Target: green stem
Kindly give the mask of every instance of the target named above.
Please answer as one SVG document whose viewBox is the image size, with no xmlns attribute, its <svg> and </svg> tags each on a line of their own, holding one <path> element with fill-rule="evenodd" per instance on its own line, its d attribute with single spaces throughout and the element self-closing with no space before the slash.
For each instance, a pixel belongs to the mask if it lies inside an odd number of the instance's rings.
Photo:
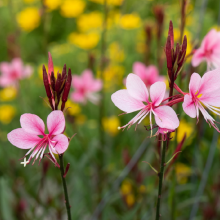
<svg viewBox="0 0 220 220">
<path fill-rule="evenodd" d="M 156 212 L 156 220 L 159 220 L 160 216 L 160 204 L 161 200 L 162 188 L 163 182 L 164 172 L 165 162 L 166 146 L 164 146 L 163 140 L 161 143 L 162 152 L 161 155 L 161 159 L 160 172 L 158 174 L 159 178 L 158 195 L 157 201 Z M 168 141 L 165 142 L 168 144 Z"/>
<path fill-rule="evenodd" d="M 63 177 L 64 175 L 64 169 L 63 158 L 63 154 L 61 154 L 60 156 L 59 154 L 60 166 L 61 178 L 62 180 L 64 192 L 65 197 L 66 211 L 67 209 L 68 220 L 71 220 L 71 212 L 70 210 L 71 206 L 70 206 L 68 194 L 66 182 L 65 178 Z"/>
</svg>

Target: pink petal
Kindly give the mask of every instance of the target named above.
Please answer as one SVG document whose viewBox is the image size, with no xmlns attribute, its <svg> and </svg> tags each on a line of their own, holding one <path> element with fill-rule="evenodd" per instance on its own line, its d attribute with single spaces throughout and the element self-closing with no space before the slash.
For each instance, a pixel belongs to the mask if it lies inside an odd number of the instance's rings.
<svg viewBox="0 0 220 220">
<path fill-rule="evenodd" d="M 202 102 L 212 106 L 219 107 L 220 107 L 220 89 L 218 89 L 218 90 L 203 94 L 202 95 L 202 96 L 198 99 Z"/>
<path fill-rule="evenodd" d="M 2 75 L 4 76 L 0 77 L 0 86 L 2 87 L 6 87 L 11 85 L 15 85 L 16 84 L 16 80 L 12 79 L 10 76 Z"/>
<path fill-rule="evenodd" d="M 57 153 L 60 154 L 64 153 L 67 149 L 69 144 L 68 138 L 64 135 L 62 134 L 58 134 L 60 135 L 57 135 L 51 140 L 56 142 L 55 149 L 54 151 L 52 147 L 52 150 L 53 152 L 57 154 Z"/>
<path fill-rule="evenodd" d="M 11 69 L 11 65 L 7 62 L 4 62 L 0 63 L 0 72 L 5 75 L 10 73 Z"/>
<path fill-rule="evenodd" d="M 89 90 L 95 92 L 97 92 L 101 90 L 103 85 L 102 81 L 98 79 L 96 80 L 94 80 Z"/>
<path fill-rule="evenodd" d="M 183 107 L 184 112 L 192 118 L 195 118 L 196 116 L 196 108 L 194 103 L 190 95 L 188 95 L 188 94 L 184 96 L 184 101 L 182 105 Z"/>
<path fill-rule="evenodd" d="M 21 115 L 20 119 L 21 127 L 27 132 L 31 134 L 38 135 L 44 135 L 45 127 L 43 120 L 39 117 L 37 115 L 33 114 L 26 113 L 26 114 Z"/>
<path fill-rule="evenodd" d="M 155 106 L 157 106 L 161 103 L 164 98 L 166 90 L 166 84 L 163 82 L 157 82 L 153 84 L 150 88 L 150 94 L 151 100 Z"/>
<path fill-rule="evenodd" d="M 42 139 L 33 134 L 31 134 L 27 132 L 23 129 L 21 128 L 19 128 L 14 130 L 9 133 L 8 133 L 7 137 L 10 143 L 19 148 L 24 149 L 28 149 L 33 147 L 37 145 L 41 140 Z"/>
<path fill-rule="evenodd" d="M 156 124 L 161 128 L 172 129 L 172 130 L 177 128 L 179 125 L 179 120 L 175 112 L 171 107 L 167 106 L 161 106 L 157 108 L 156 108 L 153 110 L 154 112 Z"/>
<path fill-rule="evenodd" d="M 76 89 L 79 89 L 84 88 L 84 83 L 82 77 L 81 77 L 77 75 L 73 75 L 72 78 L 72 87 Z"/>
<path fill-rule="evenodd" d="M 87 69 L 83 71 L 82 74 L 82 78 L 84 82 L 85 83 L 89 82 L 89 85 L 91 81 L 92 83 L 93 79 L 93 74 L 91 70 L 89 69 Z"/>
<path fill-rule="evenodd" d="M 129 95 L 127 90 L 120 90 L 116 92 L 111 96 L 112 101 L 115 105 L 116 106 L 123 111 L 127 113 L 130 113 L 144 108 L 145 106 L 142 102 L 136 99 L 135 99 Z"/>
<path fill-rule="evenodd" d="M 21 59 L 19 58 L 14 58 L 12 61 L 12 65 L 13 71 L 16 71 L 20 77 L 21 77 L 23 70 L 23 63 Z"/>
<path fill-rule="evenodd" d="M 206 60 L 206 58 L 204 54 L 204 50 L 202 48 L 198 48 L 200 49 L 197 49 L 193 55 L 192 59 L 191 63 L 192 61 L 192 66 L 196 67 L 197 66 L 202 62 L 205 60 Z"/>
<path fill-rule="evenodd" d="M 191 76 L 189 86 L 189 90 L 192 95 L 194 95 L 198 92 L 201 81 L 201 78 L 199 74 L 197 73 L 193 73 Z"/>
<path fill-rule="evenodd" d="M 53 111 L 48 115 L 47 120 L 47 124 L 48 130 L 50 135 L 57 135 L 62 133 L 63 131 L 64 133 L 65 125 L 65 119 L 62 111 L 58 110 L 54 110 L 56 111 Z"/>
<path fill-rule="evenodd" d="M 48 72 L 49 78 L 50 80 L 50 76 L 52 72 L 54 72 L 53 62 L 52 57 L 50 52 L 48 52 Z"/>
<path fill-rule="evenodd" d="M 203 94 L 208 93 L 218 90 L 220 87 L 220 68 L 219 68 L 217 69 L 216 69 L 212 71 L 206 72 L 203 76 L 201 80 L 200 87 L 198 93 L 199 94 L 205 95 Z"/>
<path fill-rule="evenodd" d="M 127 90 L 130 96 L 140 101 L 148 102 L 148 92 L 146 87 L 144 83 L 139 76 L 136 75 L 131 73 L 132 74 L 129 74 L 127 78 L 126 83 Z"/>
<path fill-rule="evenodd" d="M 220 36 L 218 32 L 214 29 L 211 29 L 204 38 L 201 45 L 201 48 L 205 48 L 203 49 L 208 51 L 211 50 L 213 50 L 220 49 L 220 44 L 219 39 L 220 41 Z"/>
<path fill-rule="evenodd" d="M 152 84 L 158 81 L 159 75 L 157 67 L 153 65 L 151 65 L 147 67 L 146 70 L 146 77 L 144 78 L 147 78 L 150 84 Z"/>
<path fill-rule="evenodd" d="M 30 66 L 28 65 L 24 67 L 23 72 L 23 76 L 22 74 L 23 78 L 28 77 L 30 77 L 31 76 L 33 72 L 33 68 Z"/>
<path fill-rule="evenodd" d="M 77 92 L 72 92 L 71 95 L 71 99 L 75 102 L 81 103 L 85 103 L 86 102 L 86 98 L 84 94 L 85 93 Z"/>
<path fill-rule="evenodd" d="M 139 62 L 135 62 L 133 65 L 133 73 L 134 73 L 139 76 L 142 80 L 144 80 L 146 76 L 146 67 L 143 63 Z"/>
</svg>

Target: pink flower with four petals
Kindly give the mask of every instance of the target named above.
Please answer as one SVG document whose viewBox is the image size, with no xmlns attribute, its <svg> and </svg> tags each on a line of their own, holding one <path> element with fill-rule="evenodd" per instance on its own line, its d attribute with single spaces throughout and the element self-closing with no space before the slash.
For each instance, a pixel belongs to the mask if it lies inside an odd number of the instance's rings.
<svg viewBox="0 0 220 220">
<path fill-rule="evenodd" d="M 75 90 L 71 95 L 71 99 L 76 102 L 83 103 L 85 104 L 88 98 L 92 103 L 96 104 L 99 102 L 100 98 L 100 97 L 96 92 L 100 91 L 102 87 L 102 81 L 98 79 L 97 80 L 93 78 L 93 75 L 91 70 L 88 69 L 84 71 L 83 72 L 81 76 L 75 75 L 73 75 L 72 84 L 72 85 Z"/>
<path fill-rule="evenodd" d="M 32 114 L 23 114 L 20 119 L 21 127 L 14 130 L 9 133 L 7 137 L 10 142 L 15 146 L 22 149 L 31 149 L 25 154 L 25 158 L 32 150 L 32 152 L 28 160 L 30 164 L 31 159 L 36 156 L 36 157 L 33 163 L 39 158 L 39 163 L 43 156 L 47 146 L 52 157 L 56 165 L 57 163 L 53 153 L 58 154 L 62 154 L 67 150 L 69 143 L 68 139 L 63 133 L 65 129 L 65 119 L 62 111 L 58 110 L 50 112 L 47 118 L 47 125 L 49 134 L 45 134 L 45 126 L 43 120 L 36 115 Z M 39 137 L 39 135 L 42 136 L 44 137 Z"/>
<path fill-rule="evenodd" d="M 11 86 L 18 86 L 18 80 L 20 80 L 28 77 L 32 74 L 33 70 L 31 66 L 28 65 L 24 66 L 22 60 L 19 58 L 14 58 L 11 63 L 5 62 L 0 63 L 0 70 L 1 74 L 0 79 L 0 86 L 4 87 Z"/>
<path fill-rule="evenodd" d="M 212 125 L 218 132 L 220 132 L 218 128 L 215 124 L 215 120 L 212 116 L 208 114 L 204 107 L 208 108 L 210 110 L 218 115 L 220 115 L 220 109 L 219 109 L 215 107 L 220 107 L 220 69 L 215 69 L 217 70 L 210 71 L 205 73 L 201 79 L 201 76 L 197 73 L 193 73 L 190 80 L 189 89 L 189 93 L 184 95 L 184 101 L 182 105 L 184 110 L 186 114 L 193 118 L 197 117 L 197 121 L 199 118 L 199 110 L 200 110 L 204 117 L 206 121 Z"/>
<path fill-rule="evenodd" d="M 213 29 L 208 32 L 208 33 L 204 38 L 201 44 L 201 47 L 196 50 L 192 58 L 192 64 L 194 67 L 198 66 L 201 62 L 206 61 L 207 63 L 207 69 L 210 70 L 214 68 L 220 67 L 220 32 L 218 32 L 214 29 Z"/>
<path fill-rule="evenodd" d="M 126 81 L 126 85 L 127 89 L 120 90 L 112 94 L 111 98 L 113 102 L 118 108 L 127 113 L 135 112 L 136 111 L 141 110 L 134 118 L 121 128 L 130 127 L 137 122 L 140 124 L 143 119 L 150 113 L 150 124 L 152 129 L 152 113 L 155 117 L 155 120 L 157 125 L 161 128 L 172 129 L 176 129 L 179 125 L 179 121 L 177 116 L 174 110 L 170 107 L 165 105 L 163 106 L 159 106 L 161 103 L 164 97 L 166 89 L 166 86 L 164 82 L 157 82 L 153 84 L 150 88 L 150 97 L 152 102 L 150 102 L 148 98 L 149 98 L 148 91 L 145 84 L 140 78 L 140 77 L 134 74 L 129 74 Z M 146 106 L 143 102 L 147 102 Z"/>
</svg>

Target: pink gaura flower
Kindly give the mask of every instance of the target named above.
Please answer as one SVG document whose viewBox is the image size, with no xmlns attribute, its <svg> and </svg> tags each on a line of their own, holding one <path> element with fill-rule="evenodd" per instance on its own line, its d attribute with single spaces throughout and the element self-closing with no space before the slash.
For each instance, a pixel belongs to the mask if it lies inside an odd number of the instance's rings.
<svg viewBox="0 0 220 220">
<path fill-rule="evenodd" d="M 0 73 L 1 71 L 0 80 L 0 86 L 4 87 L 11 86 L 18 86 L 18 80 L 20 80 L 28 77 L 32 74 L 33 70 L 31 66 L 28 65 L 24 66 L 22 61 L 20 58 L 16 58 L 12 60 L 11 63 L 5 62 L 0 63 Z"/>
<path fill-rule="evenodd" d="M 150 113 L 150 125 L 152 129 L 152 113 L 155 117 L 155 120 L 157 125 L 161 128 L 172 129 L 176 129 L 179 125 L 179 121 L 177 116 L 174 110 L 170 107 L 165 105 L 159 106 L 163 100 L 166 90 L 166 86 L 164 82 L 157 82 L 153 84 L 150 88 L 150 93 L 151 103 L 149 100 L 148 90 L 147 90 L 146 86 L 139 76 L 133 74 L 129 74 L 126 81 L 126 85 L 127 89 L 120 90 L 112 94 L 111 98 L 113 102 L 118 108 L 127 113 L 135 112 L 136 111 L 141 110 L 134 118 L 121 128 L 130 127 L 137 122 L 139 125 L 143 119 Z"/>
<path fill-rule="evenodd" d="M 189 91 L 188 95 L 187 92 L 184 97 L 184 101 L 182 105 L 184 110 L 186 114 L 193 118 L 197 117 L 197 121 L 199 118 L 199 110 L 200 110 L 204 117 L 206 121 L 212 125 L 216 130 L 220 132 L 215 124 L 215 121 L 213 117 L 209 115 L 207 111 L 206 112 L 205 107 L 207 108 L 218 115 L 220 115 L 220 109 L 219 109 L 215 107 L 220 107 L 220 69 L 215 69 L 217 70 L 210 71 L 205 73 L 201 79 L 200 75 L 197 73 L 193 73 L 190 80 L 189 87 Z"/>
<path fill-rule="evenodd" d="M 152 65 L 148 66 L 148 67 L 143 64 L 144 63 L 139 62 L 135 62 L 133 65 L 133 73 L 134 73 L 139 76 L 146 86 L 148 88 L 153 84 L 158 81 L 164 82 L 165 80 L 166 79 L 162 76 L 160 76 L 158 70 L 156 66 Z"/>
<path fill-rule="evenodd" d="M 36 115 L 32 114 L 23 114 L 20 119 L 21 127 L 14 130 L 10 132 L 7 136 L 10 143 L 19 148 L 24 149 L 30 149 L 25 155 L 24 157 L 31 153 L 27 163 L 30 163 L 31 159 L 36 156 L 36 157 L 33 163 L 39 158 L 39 163 L 42 158 L 47 147 L 48 146 L 51 155 L 56 164 L 57 163 L 55 157 L 52 153 L 58 154 L 62 154 L 67 150 L 69 143 L 68 139 L 63 133 L 65 129 L 65 119 L 62 111 L 57 110 L 50 113 L 47 118 L 47 127 L 50 134 L 45 134 L 45 126 L 43 120 Z"/>
<path fill-rule="evenodd" d="M 72 86 L 75 90 L 71 95 L 71 99 L 76 102 L 83 103 L 85 104 L 87 100 L 89 100 L 93 103 L 96 104 L 99 102 L 100 98 L 100 97 L 96 92 L 100 91 L 102 88 L 102 81 L 98 79 L 94 79 L 93 76 L 92 71 L 88 69 L 84 71 L 83 72 L 81 76 L 75 75 L 73 75 L 72 82 Z"/>
<path fill-rule="evenodd" d="M 208 32 L 208 33 L 204 38 L 201 44 L 201 47 L 196 50 L 192 58 L 192 64 L 194 67 L 198 66 L 201 62 L 206 61 L 207 63 L 207 69 L 210 70 L 214 68 L 220 67 L 220 33 L 218 32 L 214 29 L 213 29 Z"/>
</svg>

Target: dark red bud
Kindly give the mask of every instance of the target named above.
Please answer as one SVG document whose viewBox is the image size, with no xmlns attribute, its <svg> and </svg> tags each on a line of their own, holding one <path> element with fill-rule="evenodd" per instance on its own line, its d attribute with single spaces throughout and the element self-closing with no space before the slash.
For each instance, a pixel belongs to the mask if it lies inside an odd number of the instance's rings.
<svg viewBox="0 0 220 220">
<path fill-rule="evenodd" d="M 51 72 L 51 77 L 50 78 L 52 90 L 55 91 L 55 87 L 56 81 L 54 74 L 54 72 Z"/>
<path fill-rule="evenodd" d="M 169 28 L 168 35 L 170 36 L 171 44 L 171 48 L 174 48 L 174 37 L 173 28 L 173 24 L 171 20 L 170 19 Z"/>
<path fill-rule="evenodd" d="M 168 69 L 172 69 L 173 64 L 172 63 L 172 55 L 171 40 L 169 35 L 168 35 L 166 44 L 165 51 L 167 59 L 167 67 Z"/>
<path fill-rule="evenodd" d="M 48 75 L 45 67 L 43 64 L 43 80 L 44 84 L 48 99 L 51 99 L 52 96 L 50 87 L 49 82 Z"/>
<path fill-rule="evenodd" d="M 71 86 L 72 78 L 71 69 L 69 69 L 68 72 L 68 74 L 64 89 L 62 97 L 62 102 L 61 111 L 63 111 L 65 107 L 65 102 L 67 101 L 69 93 Z"/>
<path fill-rule="evenodd" d="M 68 172 L 70 165 L 70 163 L 68 163 L 66 167 L 65 172 L 63 176 L 63 178 L 65 178 Z"/>
<path fill-rule="evenodd" d="M 183 41 L 182 48 L 183 54 L 187 49 L 187 38 L 185 34 Z"/>
<path fill-rule="evenodd" d="M 66 64 L 64 64 L 62 72 L 62 80 L 66 79 Z"/>
<path fill-rule="evenodd" d="M 57 76 L 57 78 L 55 86 L 55 90 L 58 96 L 60 93 L 62 82 L 62 77 L 60 73 L 58 71 Z"/>
</svg>

